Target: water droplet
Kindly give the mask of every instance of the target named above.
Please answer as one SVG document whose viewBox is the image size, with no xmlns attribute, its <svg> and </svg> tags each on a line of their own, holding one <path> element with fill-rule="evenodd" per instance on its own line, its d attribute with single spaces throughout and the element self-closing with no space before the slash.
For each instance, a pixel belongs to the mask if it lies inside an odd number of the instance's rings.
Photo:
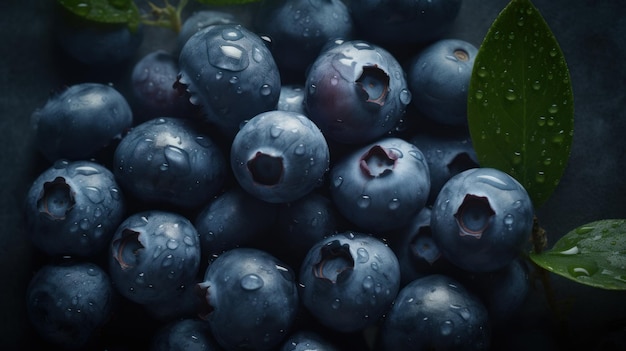
<svg viewBox="0 0 626 351">
<path fill-rule="evenodd" d="M 372 270 L 377 271 L 379 270 L 379 266 L 377 262 L 372 262 L 371 265 Z"/>
<path fill-rule="evenodd" d="M 186 236 L 183 238 L 183 242 L 187 245 L 190 246 L 194 246 L 195 242 L 193 238 L 190 236 Z"/>
<path fill-rule="evenodd" d="M 311 95 L 315 94 L 317 88 L 315 84 L 311 84 L 308 89 L 309 95 Z"/>
<path fill-rule="evenodd" d="M 483 78 L 487 76 L 487 71 L 485 67 L 480 67 L 477 72 L 478 76 Z"/>
<path fill-rule="evenodd" d="M 88 230 L 90 226 L 90 222 L 88 218 L 83 218 L 80 222 L 79 227 L 83 230 Z"/>
<path fill-rule="evenodd" d="M 549 53 L 550 58 L 551 57 L 555 57 L 557 55 L 557 51 L 556 48 L 552 48 Z"/>
<path fill-rule="evenodd" d="M 214 66 L 220 69 L 232 71 L 241 71 L 246 69 L 249 65 L 248 56 L 245 52 L 245 50 L 239 46 L 234 44 L 230 44 L 226 45 L 208 45 L 209 57 L 209 62 Z"/>
<path fill-rule="evenodd" d="M 541 85 L 539 81 L 534 81 L 531 86 L 532 86 L 533 91 L 534 90 L 539 90 L 541 87 Z"/>
<path fill-rule="evenodd" d="M 373 288 L 374 284 L 374 282 L 372 276 L 369 275 L 365 277 L 362 283 L 362 285 L 365 290 L 369 290 Z"/>
<path fill-rule="evenodd" d="M 141 273 L 139 273 L 135 281 L 136 281 L 137 284 L 143 285 L 145 282 L 145 275 L 142 271 Z"/>
<path fill-rule="evenodd" d="M 558 106 L 556 104 L 552 104 L 548 109 L 548 112 L 552 114 L 556 114 L 558 111 Z"/>
<path fill-rule="evenodd" d="M 507 214 L 504 218 L 503 222 L 507 230 L 511 230 L 513 229 L 514 219 L 513 215 L 511 214 Z"/>
<path fill-rule="evenodd" d="M 399 199 L 395 198 L 394 198 L 389 202 L 388 206 L 389 210 L 396 210 L 400 207 L 400 203 Z"/>
<path fill-rule="evenodd" d="M 357 251 L 357 262 L 360 263 L 366 263 L 369 259 L 369 254 L 365 248 L 358 248 Z"/>
<path fill-rule="evenodd" d="M 173 255 L 170 254 L 166 256 L 165 257 L 162 262 L 162 266 L 165 267 L 171 266 L 173 264 L 174 258 L 173 260 Z"/>
<path fill-rule="evenodd" d="M 253 49 L 252 56 L 254 61 L 258 63 L 262 62 L 263 60 L 264 55 L 258 47 L 256 47 Z"/>
<path fill-rule="evenodd" d="M 64 159 L 61 159 L 54 162 L 53 167 L 56 169 L 61 169 L 65 168 L 69 165 L 69 161 Z"/>
<path fill-rule="evenodd" d="M 521 152 L 514 152 L 513 159 L 513 164 L 518 165 L 522 162 L 522 157 Z"/>
<path fill-rule="evenodd" d="M 573 246 L 572 248 L 562 251 L 559 252 L 559 254 L 566 255 L 575 255 L 579 253 L 580 251 L 578 247 L 577 246 Z"/>
<path fill-rule="evenodd" d="M 452 333 L 454 326 L 453 322 L 449 320 L 447 320 L 442 323 L 440 327 L 441 334 L 444 336 L 450 335 Z"/>
<path fill-rule="evenodd" d="M 596 228 L 592 226 L 582 226 L 580 227 L 579 227 L 574 231 L 578 234 L 583 234 L 581 235 L 587 234 L 591 232 Z"/>
<path fill-rule="evenodd" d="M 341 307 L 341 303 L 340 299 L 337 298 L 333 300 L 331 307 L 336 310 L 340 308 Z"/>
<path fill-rule="evenodd" d="M 88 186 L 84 188 L 84 192 L 87 197 L 91 201 L 95 204 L 101 203 L 104 199 L 104 195 L 102 193 L 99 188 L 90 186 Z"/>
<path fill-rule="evenodd" d="M 330 78 L 330 83 L 332 86 L 336 86 L 338 83 L 338 77 L 336 76 L 334 76 Z"/>
<path fill-rule="evenodd" d="M 545 175 L 543 171 L 539 171 L 536 175 L 535 180 L 537 183 L 541 183 L 545 182 Z"/>
<path fill-rule="evenodd" d="M 477 176 L 477 180 L 481 182 L 497 188 L 503 190 L 516 190 L 517 188 L 514 182 L 506 182 L 505 180 L 489 175 L 479 175 L 481 176 Z"/>
<path fill-rule="evenodd" d="M 218 71 L 215 76 L 216 80 L 220 80 L 222 79 L 224 74 L 223 73 L 222 71 Z"/>
<path fill-rule="evenodd" d="M 544 116 L 539 116 L 538 121 L 538 125 L 540 126 L 544 126 L 546 123 L 546 117 Z"/>
<path fill-rule="evenodd" d="M 399 96 L 401 104 L 407 105 L 411 102 L 412 98 L 411 92 L 410 91 L 406 89 L 402 89 Z"/>
<path fill-rule="evenodd" d="M 343 177 L 340 176 L 336 177 L 333 181 L 333 183 L 334 187 L 338 187 L 342 185 L 343 181 Z"/>
<path fill-rule="evenodd" d="M 508 89 L 505 94 L 505 98 L 509 101 L 515 101 L 517 97 L 513 89 Z"/>
<path fill-rule="evenodd" d="M 476 100 L 477 98 L 479 100 L 483 98 L 484 94 L 485 93 L 481 90 L 477 90 L 475 94 Z"/>
<path fill-rule="evenodd" d="M 75 172 L 78 174 L 86 176 L 94 175 L 100 173 L 100 171 L 96 168 L 91 166 L 85 165 L 81 166 L 79 166 L 75 168 Z"/>
<path fill-rule="evenodd" d="M 423 159 L 423 155 L 421 151 L 415 150 L 410 150 L 408 153 L 414 158 L 419 161 L 422 161 Z"/>
<path fill-rule="evenodd" d="M 294 150 L 294 154 L 301 156 L 305 154 L 306 152 L 306 148 L 303 144 L 298 144 Z"/>
<path fill-rule="evenodd" d="M 169 239 L 166 244 L 167 248 L 173 250 L 175 250 L 179 245 L 178 241 L 175 239 Z"/>
<path fill-rule="evenodd" d="M 235 41 L 240 39 L 243 38 L 243 33 L 237 29 L 235 28 L 228 28 L 222 31 L 222 37 L 224 40 L 231 41 Z"/>
<path fill-rule="evenodd" d="M 264 280 L 263 282 L 262 278 L 255 274 L 247 274 L 241 278 L 240 283 L 241 287 L 245 290 L 251 291 L 260 289 L 264 284 Z"/>
<path fill-rule="evenodd" d="M 270 133 L 271 137 L 276 138 L 277 138 L 282 134 L 283 130 L 283 128 L 277 125 L 272 125 L 270 128 Z"/>
<path fill-rule="evenodd" d="M 271 94 L 272 90 L 271 86 L 267 84 L 263 84 L 260 89 L 260 94 L 263 96 L 268 96 Z"/>
<path fill-rule="evenodd" d="M 363 209 L 364 209 L 370 206 L 371 200 L 370 196 L 366 195 L 362 195 L 357 201 L 357 206 Z"/>
</svg>

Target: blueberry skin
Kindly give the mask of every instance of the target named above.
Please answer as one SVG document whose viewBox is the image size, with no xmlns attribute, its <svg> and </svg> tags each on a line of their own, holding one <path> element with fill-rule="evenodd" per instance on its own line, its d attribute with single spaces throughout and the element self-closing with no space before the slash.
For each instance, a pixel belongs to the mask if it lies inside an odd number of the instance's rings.
<svg viewBox="0 0 626 351">
<path fill-rule="evenodd" d="M 415 57 L 407 70 L 409 84 L 413 97 L 413 104 L 424 116 L 444 125 L 467 126 L 467 95 L 475 58 L 479 49 L 470 43 L 459 39 L 443 39 L 428 46 Z"/>
<path fill-rule="evenodd" d="M 355 332 L 375 324 L 389 308 L 399 289 L 400 279 L 400 270 L 398 261 L 392 250 L 381 240 L 363 233 L 343 232 L 328 237 L 320 241 L 310 249 L 303 261 L 300 271 L 300 299 L 309 312 L 322 324 L 336 331 L 343 332 Z"/>
<path fill-rule="evenodd" d="M 95 255 L 105 250 L 113 234 L 124 218 L 126 205 L 125 199 L 113 175 L 106 167 L 92 161 L 75 161 L 59 160 L 37 177 L 32 184 L 27 194 L 25 204 L 25 213 L 26 227 L 32 242 L 40 251 L 52 256 L 60 256 L 65 255 L 86 257 Z"/>
<path fill-rule="evenodd" d="M 441 190 L 432 208 L 431 228 L 435 239 L 445 257 L 460 268 L 472 272 L 488 272 L 500 269 L 512 262 L 519 254 L 523 247 L 529 240 L 533 223 L 534 211 L 528 194 L 522 185 L 511 176 L 499 170 L 491 168 L 475 168 L 461 172 L 450 179 Z"/>
<path fill-rule="evenodd" d="M 303 85 L 294 84 L 289 85 L 283 85 L 282 84 L 278 102 L 276 108 L 278 110 L 295 112 L 307 115 L 306 114 L 304 103 L 304 99 L 305 91 Z"/>
<path fill-rule="evenodd" d="M 242 123 L 260 113 L 272 110 L 278 101 L 281 84 L 278 68 L 268 48 L 258 35 L 239 25 L 232 24 L 210 26 L 194 34 L 184 46 L 179 57 L 180 75 L 178 82 L 184 86 L 190 94 L 190 100 L 192 104 L 201 106 L 207 120 L 217 126 L 226 136 L 233 137 L 238 131 Z"/>
<path fill-rule="evenodd" d="M 432 274 L 455 274 L 462 271 L 448 261 L 442 254 L 437 244 L 434 239 L 430 226 L 432 210 L 426 206 L 412 218 L 408 225 L 392 232 L 387 236 L 389 245 L 396 255 L 400 264 L 401 278 L 401 287 L 405 286 L 414 280 Z"/>
<path fill-rule="evenodd" d="M 114 153 L 113 171 L 120 184 L 129 194 L 144 202 L 154 204 L 166 204 L 188 208 L 198 207 L 204 204 L 222 188 L 228 171 L 224 155 L 212 139 L 201 131 L 199 124 L 192 121 L 168 117 L 151 119 L 135 127 L 121 140 Z"/>
<path fill-rule="evenodd" d="M 205 273 L 204 282 L 197 284 L 201 295 L 205 298 L 206 310 L 201 316 L 208 321 L 215 339 L 225 350 L 269 350 L 279 345 L 285 337 L 295 321 L 299 301 L 294 272 L 291 269 L 273 256 L 264 251 L 251 248 L 236 248 L 223 253 L 211 263 Z"/>
<path fill-rule="evenodd" d="M 64 349 L 81 349 L 89 344 L 95 338 L 95 334 L 104 326 L 111 316 L 115 303 L 115 293 L 108 274 L 98 266 L 92 263 L 84 263 L 69 262 L 61 264 L 51 264 L 41 267 L 30 281 L 26 293 L 27 311 L 28 317 L 34 328 L 44 340 Z"/>
<path fill-rule="evenodd" d="M 310 248 L 325 237 L 337 232 L 337 215 L 335 207 L 329 198 L 316 192 L 312 192 L 293 202 L 283 204 L 279 205 L 274 236 L 278 239 L 276 241 L 272 241 L 269 250 L 295 268 L 299 268 L 303 257 L 305 257 Z"/>
<path fill-rule="evenodd" d="M 461 6 L 461 0 L 435 0 L 425 1 L 403 0 L 388 1 L 370 0 L 362 0 L 357 2 L 351 2 L 350 10 L 356 27 L 361 37 L 374 42 L 383 44 L 412 44 L 428 42 L 442 37 L 450 28 L 457 16 Z"/>
<path fill-rule="evenodd" d="M 306 82 L 305 107 L 308 115 L 320 128 L 328 139 L 342 144 L 356 144 L 370 142 L 381 137 L 392 130 L 404 114 L 406 107 L 412 100 L 403 69 L 395 58 L 383 48 L 367 42 L 354 40 L 356 41 L 343 41 L 324 50 L 313 63 L 307 73 Z"/>
<path fill-rule="evenodd" d="M 430 188 L 430 177 L 428 165 L 421 151 L 414 145 L 401 138 L 385 138 L 355 150 L 351 153 L 334 164 L 330 171 L 330 189 L 331 197 L 339 212 L 343 214 L 347 219 L 361 228 L 376 232 L 392 230 L 407 224 L 411 217 L 425 206 Z"/>
<path fill-rule="evenodd" d="M 112 238 L 108 260 L 109 272 L 115 287 L 124 297 L 138 304 L 166 303 L 177 296 L 187 286 L 193 284 L 199 267 L 200 259 L 200 245 L 196 229 L 188 219 L 176 213 L 154 210 L 136 213 L 126 218 L 120 225 Z"/>
<path fill-rule="evenodd" d="M 62 49 L 71 57 L 83 64 L 97 68 L 110 67 L 126 62 L 132 58 L 143 41 L 144 37 L 143 26 L 139 24 L 138 28 L 132 29 L 126 24 L 115 24 L 87 21 L 69 13 L 63 7 L 54 26 L 57 41 Z"/>
<path fill-rule="evenodd" d="M 177 37 L 177 41 L 178 51 L 180 52 L 189 38 L 198 32 L 212 25 L 227 24 L 237 24 L 238 21 L 234 14 L 222 11 L 210 10 L 201 10 L 191 14 L 188 18 L 185 19 Z"/>
<path fill-rule="evenodd" d="M 71 86 L 60 93 L 49 98 L 44 106 L 35 110 L 31 116 L 31 125 L 35 135 L 36 147 L 48 161 L 53 162 L 61 158 L 73 160 L 88 159 L 107 146 L 115 139 L 120 137 L 132 125 L 133 117 L 131 108 L 124 96 L 111 86 L 98 83 L 80 83 Z"/>
<path fill-rule="evenodd" d="M 470 137 L 468 129 L 462 128 L 443 128 L 439 125 L 429 125 L 421 129 L 408 140 L 418 147 L 424 155 L 429 167 L 431 183 L 427 204 L 432 205 L 444 184 L 453 176 L 468 169 L 479 167 L 479 162 Z"/>
<path fill-rule="evenodd" d="M 135 124 L 141 120 L 143 122 L 153 118 L 165 116 L 183 117 L 187 117 L 191 110 L 189 101 L 177 90 L 174 87 L 177 77 L 179 71 L 178 66 L 178 58 L 163 50 L 157 50 L 149 53 L 136 62 L 133 68 L 131 76 L 131 88 L 134 99 L 135 111 Z"/>
<path fill-rule="evenodd" d="M 247 246 L 257 241 L 261 241 L 274 223 L 277 215 L 277 209 L 275 205 L 261 201 L 249 194 L 239 187 L 235 187 L 227 190 L 209 202 L 200 212 L 195 219 L 194 224 L 200 236 L 203 258 L 209 259 L 231 249 L 241 246 Z"/>
<path fill-rule="evenodd" d="M 491 330 L 487 310 L 480 300 L 472 294 L 456 280 L 444 275 L 434 274 L 415 280 L 403 288 L 398 294 L 380 329 L 377 345 L 379 350 L 489 350 Z"/>
<path fill-rule="evenodd" d="M 150 351 L 221 351 L 222 349 L 212 336 L 209 325 L 204 320 L 187 318 L 171 322 L 160 328 L 156 333 L 152 340 Z"/>
<path fill-rule="evenodd" d="M 351 36 L 353 26 L 351 17 L 346 5 L 340 0 L 313 1 L 308 0 L 292 0 L 288 1 L 264 1 L 255 15 L 255 24 L 256 32 L 269 36 L 272 41 L 271 50 L 279 68 L 283 71 L 303 72 L 315 59 L 327 41 L 336 38 L 347 38 Z"/>
<path fill-rule="evenodd" d="M 244 125 L 237 134 L 231 146 L 231 157 L 230 162 L 236 179 L 243 189 L 261 200 L 272 203 L 284 203 L 296 200 L 307 194 L 322 184 L 330 163 L 330 153 L 328 145 L 321 131 L 310 119 L 300 113 L 274 110 L 257 115 Z"/>
<path fill-rule="evenodd" d="M 308 351 L 312 350 L 319 351 L 339 351 L 339 349 L 323 336 L 315 332 L 306 330 L 302 330 L 295 332 L 286 339 L 278 351 Z"/>
</svg>

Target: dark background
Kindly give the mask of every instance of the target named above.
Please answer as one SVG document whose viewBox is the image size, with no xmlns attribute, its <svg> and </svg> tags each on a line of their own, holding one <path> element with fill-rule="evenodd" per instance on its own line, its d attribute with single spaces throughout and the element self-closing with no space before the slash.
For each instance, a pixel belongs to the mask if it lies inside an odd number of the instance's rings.
<svg viewBox="0 0 626 351">
<path fill-rule="evenodd" d="M 535 4 L 545 18 L 560 44 L 569 66 L 575 97 L 575 131 L 571 159 L 561 182 L 553 196 L 538 212 L 538 216 L 552 243 L 559 237 L 576 227 L 595 220 L 610 218 L 626 218 L 626 185 L 623 168 L 626 161 L 626 95 L 624 89 L 626 78 L 626 6 L 620 0 L 534 0 Z M 28 325 L 25 313 L 24 291 L 39 259 L 23 233 L 21 210 L 24 196 L 34 178 L 42 170 L 42 161 L 35 151 L 29 127 L 30 116 L 34 109 L 43 106 L 51 92 L 64 86 L 86 80 L 112 81 L 124 94 L 130 71 L 128 67 L 103 76 L 87 74 L 69 63 L 59 51 L 53 37 L 53 0 L 7 0 L 0 2 L 0 33 L 2 40 L 0 58 L 0 270 L 2 275 L 0 285 L 0 348 L 7 350 L 26 350 L 36 338 Z M 596 349 L 619 342 L 626 343 L 626 293 L 593 289 L 552 275 L 556 296 L 568 320 L 571 336 L 578 346 Z M 495 17 L 506 4 L 505 0 L 465 0 L 453 32 L 448 36 L 467 40 L 478 46 Z M 538 335 L 538 340 L 543 340 L 553 325 L 539 286 L 531 295 L 524 314 L 518 322 L 518 327 L 527 331 L 527 341 Z M 137 58 L 155 48 L 171 49 L 170 41 L 176 37 L 166 30 L 155 29 L 146 31 L 145 41 L 137 54 Z M 543 342 L 538 341 L 537 350 Z"/>
</svg>

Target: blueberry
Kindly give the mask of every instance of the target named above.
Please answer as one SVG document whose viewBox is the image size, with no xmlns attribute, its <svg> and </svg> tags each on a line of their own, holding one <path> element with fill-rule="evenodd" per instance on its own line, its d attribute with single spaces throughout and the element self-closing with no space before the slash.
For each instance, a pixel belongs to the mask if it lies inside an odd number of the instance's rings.
<svg viewBox="0 0 626 351">
<path fill-rule="evenodd" d="M 315 1 L 307 0 L 294 0 L 284 1 L 264 1 L 255 15 L 256 31 L 270 37 L 272 41 L 271 51 L 281 71 L 303 72 L 315 59 L 327 41 L 336 38 L 346 38 L 351 36 L 352 28 L 352 21 L 347 6 L 340 0 Z"/>
<path fill-rule="evenodd" d="M 399 292 L 391 309 L 386 316 L 379 333 L 378 345 L 380 350 L 489 350 L 491 331 L 487 311 L 481 301 L 457 281 L 444 275 L 434 274 L 417 279 L 406 286 Z"/>
<path fill-rule="evenodd" d="M 93 156 L 108 145 L 116 138 L 120 138 L 125 131 L 131 126 L 133 119 L 132 111 L 125 97 L 111 86 L 98 83 L 81 83 L 72 86 L 48 99 L 43 107 L 34 111 L 31 117 L 31 122 L 35 135 L 35 141 L 38 149 L 46 159 L 52 162 L 61 158 L 74 160 L 87 159 Z"/>
<path fill-rule="evenodd" d="M 303 260 L 299 275 L 301 300 L 306 308 L 323 325 L 340 332 L 355 332 L 375 324 L 389 308 L 399 289 L 400 275 L 398 260 L 392 250 L 381 240 L 363 233 L 343 232 L 328 237 L 320 241 L 311 248 Z"/>
<path fill-rule="evenodd" d="M 187 286 L 193 284 L 200 262 L 200 246 L 197 232 L 191 222 L 184 217 L 175 213 L 154 210 L 134 214 L 125 219 L 119 226 L 112 239 L 110 246 L 110 254 L 108 260 L 111 277 L 117 290 L 126 298 L 136 303 L 141 304 L 167 303 L 174 298 Z"/>
<path fill-rule="evenodd" d="M 431 218 L 431 209 L 426 207 L 415 215 L 407 225 L 388 234 L 388 238 L 389 244 L 399 260 L 401 275 L 401 286 L 404 286 L 416 279 L 432 274 L 451 274 L 460 271 L 445 258 L 434 239 L 430 226 Z"/>
<path fill-rule="evenodd" d="M 529 239 L 532 228 L 534 212 L 529 195 L 521 184 L 508 174 L 493 168 L 474 168 L 462 172 L 449 179 L 441 190 L 433 206 L 432 212 L 431 227 L 435 240 L 445 257 L 460 268 L 473 272 L 490 272 L 504 267 L 515 259 Z"/>
<path fill-rule="evenodd" d="M 428 46 L 415 57 L 407 70 L 409 85 L 413 95 L 413 104 L 424 116 L 442 124 L 456 126 L 462 126 L 467 125 L 467 95 L 475 57 L 478 49 L 470 43 L 459 39 L 443 39 Z"/>
<path fill-rule="evenodd" d="M 224 155 L 211 138 L 203 133 L 199 125 L 193 121 L 167 117 L 147 121 L 133 128 L 121 141 L 115 150 L 113 171 L 120 185 L 130 194 L 143 202 L 174 205 L 185 208 L 194 208 L 204 204 L 221 189 L 226 177 L 227 169 Z"/>
<path fill-rule="evenodd" d="M 186 318 L 192 318 L 196 317 L 201 305 L 195 290 L 195 284 L 200 281 L 196 278 L 192 284 L 181 286 L 176 295 L 170 298 L 166 301 L 150 302 L 141 305 L 141 306 L 149 317 L 153 320 L 160 323 L 169 322 Z"/>
<path fill-rule="evenodd" d="M 27 288 L 26 297 L 28 318 L 36 331 L 44 340 L 64 349 L 81 349 L 89 344 L 111 316 L 115 302 L 114 290 L 107 273 L 98 266 L 92 263 L 65 262 L 61 264 L 49 264 L 40 268 L 31 280 Z"/>
<path fill-rule="evenodd" d="M 327 236 L 337 232 L 337 216 L 335 207 L 329 198 L 316 192 L 312 192 L 293 202 L 282 204 L 278 207 L 278 212 L 275 236 L 277 240 L 271 242 L 271 248 L 267 248 L 267 250 L 274 253 L 295 268 L 299 267 L 303 258 L 312 246 Z"/>
<path fill-rule="evenodd" d="M 331 187 L 330 191 L 333 201 L 338 209 L 347 219 L 361 228 L 377 232 L 395 229 L 407 224 L 411 217 L 425 206 L 430 187 L 430 177 L 427 163 L 421 151 L 412 144 L 402 139 L 389 137 L 357 149 L 334 164 L 330 171 Z"/>
<path fill-rule="evenodd" d="M 34 245 L 46 254 L 56 256 L 66 255 L 88 257 L 104 251 L 117 227 L 123 220 L 126 202 L 112 173 L 102 165 L 89 161 L 73 161 L 59 160 L 35 179 L 28 192 L 25 204 L 25 215 L 27 230 Z"/>
<path fill-rule="evenodd" d="M 283 342 L 282 347 L 277 351 L 307 351 L 311 350 L 322 351 L 340 351 L 334 344 L 318 333 L 306 330 L 302 330 L 295 332 L 291 335 Z"/>
<path fill-rule="evenodd" d="M 403 0 L 390 1 L 370 0 L 362 0 L 357 2 L 351 2 L 350 10 L 356 27 L 360 36 L 377 43 L 394 44 L 411 44 L 428 42 L 442 37 L 451 27 L 459 12 L 461 5 L 461 0 L 433 0 L 425 1 Z"/>
<path fill-rule="evenodd" d="M 184 46 L 179 57 L 180 75 L 178 82 L 187 88 L 191 95 L 189 99 L 193 104 L 201 106 L 207 120 L 215 125 L 226 135 L 232 137 L 238 132 L 241 123 L 260 113 L 274 109 L 278 101 L 281 84 L 278 68 L 268 48 L 260 37 L 243 26 L 232 24 L 210 26 L 194 34 Z"/>
<path fill-rule="evenodd" d="M 197 216 L 194 223 L 199 233 L 203 255 L 207 260 L 224 252 L 239 246 L 246 246 L 263 239 L 275 221 L 277 213 L 276 207 L 272 204 L 264 202 L 254 197 L 237 186 L 227 190 L 209 202 L 200 212 Z"/>
<path fill-rule="evenodd" d="M 290 85 L 282 85 L 276 109 L 278 110 L 295 112 L 303 114 L 306 114 L 304 103 L 304 97 L 305 91 L 303 86 L 295 84 Z"/>
<path fill-rule="evenodd" d="M 484 303 L 487 308 L 491 321 L 501 329 L 506 327 L 507 323 L 511 321 L 521 309 L 527 298 L 530 288 L 528 268 L 523 261 L 519 259 L 515 259 L 508 265 L 498 270 L 492 272 L 469 274 L 462 275 L 458 278 L 467 288 L 475 293 Z"/>
<path fill-rule="evenodd" d="M 323 178 L 329 166 L 330 158 L 329 149 L 323 134 L 317 126 L 305 116 L 295 112 L 281 111 L 276 110 L 259 114 L 246 123 L 237 134 L 232 144 L 230 162 L 236 179 L 242 188 L 254 196 L 264 201 L 274 203 L 283 203 L 296 200 L 310 192 L 324 182 Z"/>
<path fill-rule="evenodd" d="M 205 321 L 198 319 L 192 319 L 188 318 L 168 323 L 159 329 L 156 333 L 152 340 L 150 351 L 221 351 L 222 349 L 212 336 L 209 326 Z"/>
<path fill-rule="evenodd" d="M 444 184 L 453 176 L 468 169 L 479 167 L 477 156 L 472 144 L 468 129 L 462 128 L 444 128 L 440 125 L 434 125 L 426 124 L 408 140 L 415 145 L 423 152 L 430 172 L 431 185 L 427 204 L 432 205 Z"/>
<path fill-rule="evenodd" d="M 128 62 L 133 56 L 143 41 L 144 36 L 143 25 L 131 29 L 127 24 L 107 23 L 84 20 L 64 9 L 59 12 L 55 27 L 57 41 L 62 49 L 71 57 L 83 64 L 97 68 L 108 67 Z"/>
<path fill-rule="evenodd" d="M 177 79 L 178 70 L 178 61 L 176 57 L 163 50 L 158 50 L 149 53 L 136 62 L 133 68 L 131 78 L 131 87 L 136 107 L 135 122 L 148 120 L 153 118 L 166 116 L 181 117 L 187 117 L 191 110 L 189 102 L 173 87 Z"/>
<path fill-rule="evenodd" d="M 215 338 L 222 347 L 227 350 L 269 350 L 279 345 L 286 336 L 294 322 L 298 308 L 298 294 L 293 271 L 273 256 L 264 251 L 251 248 L 235 248 L 222 254 L 211 263 L 205 273 L 204 282 L 198 284 L 199 293 L 206 299 L 205 311 L 202 315 L 208 322 Z"/>
<path fill-rule="evenodd" d="M 234 14 L 222 11 L 212 10 L 199 10 L 199 11 L 192 13 L 189 17 L 185 19 L 177 38 L 178 51 L 181 51 L 184 45 L 189 39 L 192 36 L 198 32 L 212 25 L 225 24 L 236 24 L 238 21 Z"/>
<path fill-rule="evenodd" d="M 332 45 L 320 54 L 309 69 L 306 79 L 305 107 L 308 115 L 320 128 L 328 139 L 339 143 L 354 144 L 370 142 L 381 137 L 393 129 L 404 114 L 406 107 L 411 102 L 411 96 L 402 67 L 390 53 L 381 47 L 362 41 L 340 41 L 340 44 Z"/>
</svg>

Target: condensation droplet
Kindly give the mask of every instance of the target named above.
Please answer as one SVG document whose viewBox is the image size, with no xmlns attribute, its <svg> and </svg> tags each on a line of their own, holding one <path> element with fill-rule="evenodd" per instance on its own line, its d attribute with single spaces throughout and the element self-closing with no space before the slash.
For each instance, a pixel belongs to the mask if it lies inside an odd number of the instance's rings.
<svg viewBox="0 0 626 351">
<path fill-rule="evenodd" d="M 340 176 L 336 177 L 333 181 L 333 183 L 334 187 L 338 187 L 342 185 L 343 181 L 343 177 Z"/>
<path fill-rule="evenodd" d="M 251 291 L 260 289 L 264 284 L 264 282 L 262 278 L 255 274 L 247 274 L 241 278 L 240 283 L 241 287 L 245 290 Z"/>
<path fill-rule="evenodd" d="M 402 89 L 399 96 L 401 104 L 407 105 L 411 102 L 412 98 L 411 92 L 410 91 L 406 89 Z"/>
<path fill-rule="evenodd" d="M 272 125 L 270 128 L 270 133 L 271 137 L 276 138 L 277 138 L 282 134 L 283 130 L 284 129 L 277 125 Z"/>
<path fill-rule="evenodd" d="M 260 94 L 263 96 L 268 96 L 271 94 L 272 90 L 271 86 L 267 84 L 263 84 L 260 89 Z"/>
<path fill-rule="evenodd" d="M 370 196 L 366 195 L 361 195 L 361 196 L 357 201 L 357 206 L 363 209 L 364 209 L 370 206 L 371 200 Z"/>
<path fill-rule="evenodd" d="M 340 308 L 341 306 L 341 300 L 337 298 L 333 300 L 331 307 L 336 310 Z"/>
<path fill-rule="evenodd" d="M 388 207 L 391 210 L 396 210 L 400 207 L 400 203 L 399 199 L 395 198 L 394 198 L 389 202 Z"/>
<path fill-rule="evenodd" d="M 303 144 L 298 144 L 294 150 L 294 154 L 301 156 L 305 154 L 306 152 L 306 148 Z"/>
<path fill-rule="evenodd" d="M 369 254 L 365 248 L 358 248 L 357 251 L 357 262 L 360 263 L 366 263 L 369 259 Z"/>
<path fill-rule="evenodd" d="M 178 241 L 174 239 L 169 239 L 166 244 L 167 248 L 173 250 L 175 250 L 179 245 Z"/>
<path fill-rule="evenodd" d="M 447 320 L 442 323 L 440 327 L 441 334 L 444 336 L 450 335 L 452 333 L 454 326 L 453 322 L 449 320 Z"/>
</svg>

